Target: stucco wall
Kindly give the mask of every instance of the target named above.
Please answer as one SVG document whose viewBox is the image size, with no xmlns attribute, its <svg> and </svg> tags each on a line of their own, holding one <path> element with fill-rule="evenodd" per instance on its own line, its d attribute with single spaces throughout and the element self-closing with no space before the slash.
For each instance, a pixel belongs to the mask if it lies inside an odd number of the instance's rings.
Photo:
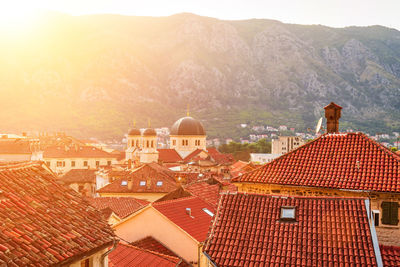
<svg viewBox="0 0 400 267">
<path fill-rule="evenodd" d="M 101 267 L 101 255 L 102 255 L 108 251 L 109 250 L 108 248 L 103 250 L 102 250 L 90 256 L 78 261 L 73 263 L 68 266 L 73 267 L 81 267 L 81 262 L 86 259 L 89 258 L 91 259 L 91 267 Z M 108 255 L 104 260 L 104 266 L 108 266 Z"/>
<path fill-rule="evenodd" d="M 196 262 L 198 261 L 198 242 L 180 229 L 177 226 L 167 219 L 152 207 L 148 207 L 133 217 L 118 225 L 114 226 L 116 235 L 128 241 L 132 242 L 148 236 L 152 236 L 184 259 L 189 262 L 191 261 Z"/>
<path fill-rule="evenodd" d="M 89 167 L 91 169 L 95 169 L 97 168 L 96 163 L 96 161 L 99 161 L 99 166 L 103 166 L 107 165 L 109 160 L 113 165 L 117 161 L 113 158 L 45 158 L 43 159 L 46 163 L 50 163 L 49 167 L 53 171 L 57 173 L 65 173 L 72 169 L 84 169 Z M 65 166 L 57 167 L 57 163 L 58 161 L 65 162 Z M 75 165 L 73 168 L 71 162 L 75 160 Z M 84 166 L 84 161 L 88 162 L 87 166 Z"/>
<path fill-rule="evenodd" d="M 153 202 L 159 199 L 167 194 L 168 193 L 100 193 L 98 194 L 102 197 L 133 197 L 149 201 L 149 202 Z"/>
</svg>

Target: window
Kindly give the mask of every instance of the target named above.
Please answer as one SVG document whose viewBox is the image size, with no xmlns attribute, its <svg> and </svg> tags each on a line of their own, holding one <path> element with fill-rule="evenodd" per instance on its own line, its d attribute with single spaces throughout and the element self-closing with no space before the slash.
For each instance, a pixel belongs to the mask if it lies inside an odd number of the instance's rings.
<svg viewBox="0 0 400 267">
<path fill-rule="evenodd" d="M 154 141 L 152 139 L 151 144 L 152 149 L 154 146 Z"/>
<path fill-rule="evenodd" d="M 399 206 L 398 202 L 382 202 L 381 206 L 382 210 L 382 222 L 383 224 L 392 225 L 397 225 L 399 221 L 398 216 L 398 212 Z"/>
<path fill-rule="evenodd" d="M 176 140 L 174 140 L 172 142 L 174 147 L 175 145 L 176 147 Z"/>
<path fill-rule="evenodd" d="M 140 186 L 145 186 L 146 185 L 146 181 L 140 181 Z"/>
<path fill-rule="evenodd" d="M 121 181 L 121 186 L 127 186 L 128 182 L 126 180 L 122 180 L 124 181 Z"/>
<path fill-rule="evenodd" d="M 295 218 L 295 207 L 286 206 L 282 206 L 281 209 L 281 214 L 280 219 L 283 220 L 294 220 Z"/>
<path fill-rule="evenodd" d="M 162 186 L 163 184 L 163 182 L 161 181 L 157 181 L 156 185 L 158 186 Z"/>
<path fill-rule="evenodd" d="M 84 161 L 83 164 L 84 167 L 87 167 L 88 165 L 88 161 Z"/>
<path fill-rule="evenodd" d="M 100 163 L 99 161 L 96 161 L 96 167 L 99 167 Z"/>
<path fill-rule="evenodd" d="M 139 147 L 139 140 L 136 140 L 136 147 Z"/>
<path fill-rule="evenodd" d="M 146 145 L 147 149 L 149 146 L 149 140 L 147 140 Z"/>
<path fill-rule="evenodd" d="M 63 165 L 63 161 L 57 161 L 57 167 L 62 167 Z M 65 162 L 64 165 L 65 167 Z"/>
<path fill-rule="evenodd" d="M 83 191 L 84 187 L 83 185 L 79 185 L 78 187 L 78 191 L 81 192 Z"/>
<path fill-rule="evenodd" d="M 185 144 L 185 140 L 182 140 L 182 146 L 186 145 Z"/>
<path fill-rule="evenodd" d="M 201 209 L 210 216 L 213 217 L 214 215 L 214 213 L 213 213 L 209 210 L 206 208 Z"/>
<path fill-rule="evenodd" d="M 111 166 L 111 161 L 107 161 L 107 165 L 110 166 Z"/>
<path fill-rule="evenodd" d="M 378 210 L 372 210 L 373 220 L 374 218 L 374 224 L 375 226 L 379 226 L 379 217 L 380 211 Z"/>
<path fill-rule="evenodd" d="M 82 260 L 81 263 L 81 267 L 90 267 L 90 259 L 88 258 L 89 259 Z"/>
<path fill-rule="evenodd" d="M 71 161 L 71 167 L 75 167 L 75 161 Z"/>
<path fill-rule="evenodd" d="M 188 140 L 185 140 L 185 143 L 187 147 L 188 145 Z"/>
<path fill-rule="evenodd" d="M 51 162 L 50 161 L 46 161 L 46 165 L 50 167 L 51 166 Z"/>
</svg>

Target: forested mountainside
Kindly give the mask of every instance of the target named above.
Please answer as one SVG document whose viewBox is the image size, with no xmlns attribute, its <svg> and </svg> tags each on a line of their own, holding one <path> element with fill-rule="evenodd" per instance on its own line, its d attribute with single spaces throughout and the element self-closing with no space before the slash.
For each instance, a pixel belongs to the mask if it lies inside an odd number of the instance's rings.
<svg viewBox="0 0 400 267">
<path fill-rule="evenodd" d="M 210 137 L 239 137 L 245 130 L 238 127 L 238 123 L 261 124 L 275 126 L 283 124 L 300 129 L 313 128 L 323 113 L 323 106 L 334 101 L 343 107 L 341 129 L 351 128 L 369 132 L 400 131 L 400 31 L 380 26 L 333 28 L 317 25 L 307 26 L 281 23 L 277 21 L 256 19 L 237 21 L 226 21 L 189 14 L 179 14 L 168 17 L 142 17 L 110 15 L 69 16 L 54 13 L 32 26 L 28 35 L 9 35 L 3 32 L 0 44 L 0 72 L 1 132 L 30 130 L 57 131 L 62 130 L 79 137 L 97 136 L 102 138 L 121 137 L 136 118 L 138 127 L 146 127 L 149 118 L 153 127 L 169 126 L 178 118 L 185 115 L 189 103 L 192 116 L 201 119 Z"/>
</svg>

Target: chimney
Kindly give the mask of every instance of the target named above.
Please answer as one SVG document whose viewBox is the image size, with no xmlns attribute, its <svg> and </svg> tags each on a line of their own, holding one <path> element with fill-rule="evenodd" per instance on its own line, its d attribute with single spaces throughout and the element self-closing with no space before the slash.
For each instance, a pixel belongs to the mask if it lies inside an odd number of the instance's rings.
<svg viewBox="0 0 400 267">
<path fill-rule="evenodd" d="M 330 104 L 325 107 L 324 106 L 325 112 L 325 116 L 327 120 L 327 133 L 338 133 L 339 131 L 339 120 L 341 116 L 341 109 L 343 108 L 333 102 L 330 103 Z"/>
<path fill-rule="evenodd" d="M 186 214 L 188 214 L 191 218 L 191 208 L 186 208 Z"/>
</svg>

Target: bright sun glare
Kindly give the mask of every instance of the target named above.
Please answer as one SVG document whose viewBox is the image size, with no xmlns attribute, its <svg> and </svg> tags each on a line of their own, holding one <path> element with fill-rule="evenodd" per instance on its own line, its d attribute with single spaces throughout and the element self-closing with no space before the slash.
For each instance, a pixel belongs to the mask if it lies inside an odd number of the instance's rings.
<svg viewBox="0 0 400 267">
<path fill-rule="evenodd" d="M 36 15 L 36 11 L 34 5 L 34 1 L 27 1 L 23 3 L 19 2 L 8 1 L 6 4 L 0 4 L 0 29 L 12 33 L 17 33 L 21 31 L 25 31 L 34 21 Z"/>
</svg>

